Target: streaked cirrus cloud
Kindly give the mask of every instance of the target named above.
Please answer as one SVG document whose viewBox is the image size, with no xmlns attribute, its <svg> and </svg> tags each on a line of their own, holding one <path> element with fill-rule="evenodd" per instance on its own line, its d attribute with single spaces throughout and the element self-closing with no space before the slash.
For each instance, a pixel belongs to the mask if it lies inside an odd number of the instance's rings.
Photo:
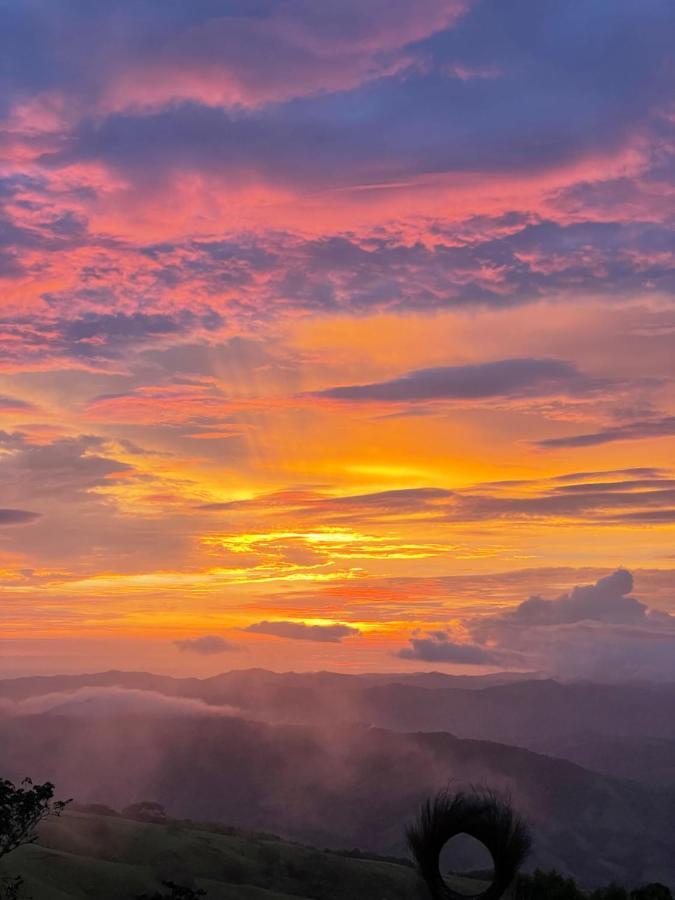
<svg viewBox="0 0 675 900">
<path fill-rule="evenodd" d="M 439 367 L 414 371 L 401 377 L 377 383 L 336 387 L 319 392 L 318 396 L 337 400 L 392 403 L 421 402 L 432 400 L 476 400 L 515 396 L 539 395 L 596 390 L 607 386 L 603 381 L 582 375 L 574 365 L 566 361 L 551 359 L 522 358 L 501 360 L 479 364 Z"/>
</svg>

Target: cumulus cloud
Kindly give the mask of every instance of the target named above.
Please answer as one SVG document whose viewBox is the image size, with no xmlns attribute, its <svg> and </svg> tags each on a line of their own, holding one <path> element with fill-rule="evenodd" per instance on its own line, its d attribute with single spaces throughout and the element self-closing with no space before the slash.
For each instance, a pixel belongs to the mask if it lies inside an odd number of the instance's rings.
<svg viewBox="0 0 675 900">
<path fill-rule="evenodd" d="M 675 617 L 649 606 L 631 594 L 634 586 L 632 574 L 623 568 L 588 585 L 580 586 L 550 601 L 536 595 L 497 616 L 480 617 L 466 623 L 472 638 L 482 645 L 488 644 L 501 650 L 522 653 L 534 668 L 568 677 L 591 677 L 608 680 L 638 677 L 664 679 L 675 678 Z"/>
<path fill-rule="evenodd" d="M 217 635 L 205 635 L 191 639 L 178 639 L 173 642 L 176 647 L 182 652 L 192 653 L 205 656 L 222 654 L 223 653 L 237 651 L 241 649 L 235 644 Z"/>
<path fill-rule="evenodd" d="M 524 626 L 569 624 L 581 621 L 588 620 L 618 624 L 633 624 L 645 621 L 648 606 L 630 595 L 633 589 L 633 577 L 626 569 L 619 569 L 612 574 L 598 580 L 595 584 L 575 587 L 571 592 L 553 600 L 546 600 L 540 597 L 532 597 L 524 601 L 512 612 L 506 613 L 504 618 Z"/>
<path fill-rule="evenodd" d="M 629 570 L 619 569 L 589 585 L 578 586 L 554 599 L 548 600 L 535 596 L 523 601 L 514 608 L 496 615 L 467 617 L 462 624 L 470 639 L 458 642 L 452 639 L 452 631 L 438 630 L 424 633 L 414 632 L 409 645 L 395 653 L 399 658 L 440 664 L 490 666 L 535 671 L 553 676 L 572 679 L 585 678 L 603 681 L 621 681 L 640 679 L 672 681 L 675 677 L 675 617 L 657 609 L 653 609 L 633 595 L 633 578 Z"/>
<path fill-rule="evenodd" d="M 503 655 L 477 644 L 452 642 L 449 638 L 448 634 L 442 631 L 428 633 L 427 637 L 419 636 L 410 638 L 410 646 L 401 649 L 395 654 L 400 658 L 408 660 L 417 660 L 427 662 L 450 663 L 466 665 L 490 666 L 503 664 L 504 660 Z"/>
<path fill-rule="evenodd" d="M 359 635 L 360 631 L 356 628 L 339 623 L 324 625 L 309 625 L 303 622 L 285 621 L 262 621 L 248 626 L 245 630 L 252 633 L 270 635 L 286 639 L 332 643 L 338 643 L 345 638 Z"/>
</svg>

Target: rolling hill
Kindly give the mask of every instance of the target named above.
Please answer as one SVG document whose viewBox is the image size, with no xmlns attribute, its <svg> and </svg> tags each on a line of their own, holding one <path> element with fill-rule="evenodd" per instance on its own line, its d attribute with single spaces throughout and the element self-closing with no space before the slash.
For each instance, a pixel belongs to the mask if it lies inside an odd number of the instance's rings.
<svg viewBox="0 0 675 900">
<path fill-rule="evenodd" d="M 3 860 L 2 875 L 24 877 L 26 895 L 37 900 L 131 900 L 140 893 L 158 889 L 164 879 L 205 889 L 209 900 L 338 900 L 366 897 L 375 900 L 415 900 L 423 895 L 414 869 L 378 860 L 361 860 L 257 835 L 227 835 L 193 823 L 146 824 L 122 818 L 69 811 L 63 817 L 42 823 L 38 844 L 22 848 Z"/>
<path fill-rule="evenodd" d="M 327 672 L 279 674 L 259 669 L 230 671 L 207 679 L 180 678 L 133 672 L 108 672 L 82 675 L 21 678 L 0 681 L 0 700 L 20 701 L 52 693 L 76 691 L 85 687 L 117 687 L 156 692 L 165 696 L 195 699 L 213 705 L 234 707 L 251 717 L 276 722 L 332 725 L 338 722 L 359 722 L 396 731 L 448 731 L 460 737 L 498 741 L 538 749 L 543 740 L 564 744 L 569 735 L 586 733 L 610 738 L 639 736 L 675 741 L 675 684 L 597 684 L 589 682 L 562 684 L 549 679 L 451 676 L 435 673 L 407 675 L 352 676 Z"/>
<path fill-rule="evenodd" d="M 60 795 L 121 807 L 141 799 L 159 800 L 173 816 L 230 823 L 246 829 L 270 831 L 320 847 L 352 847 L 401 856 L 403 827 L 425 796 L 447 785 L 484 784 L 510 793 L 519 809 L 531 821 L 537 839 L 531 863 L 572 873 L 584 884 L 605 883 L 613 879 L 633 883 L 657 880 L 675 884 L 672 836 L 675 831 L 675 794 L 601 776 L 568 762 L 507 745 L 458 738 L 446 733 L 403 734 L 359 725 L 326 729 L 295 725 L 272 725 L 224 715 L 66 715 L 62 713 L 10 717 L 3 720 L 0 766 L 4 776 L 16 780 L 28 774 L 39 780 L 53 780 Z"/>
<path fill-rule="evenodd" d="M 675 728 L 674 685 L 565 683 L 523 677 L 466 679 L 441 674 L 353 676 L 329 673 L 283 674 L 249 669 L 202 679 L 119 672 L 0 681 L 0 773 L 15 780 L 27 775 L 56 783 L 59 794 L 120 807 L 142 799 L 157 800 L 174 816 L 231 823 L 241 828 L 270 831 L 322 847 L 355 847 L 386 854 L 402 854 L 402 829 L 423 797 L 447 785 L 483 784 L 508 792 L 536 830 L 534 865 L 557 868 L 590 885 L 616 880 L 629 884 L 657 880 L 674 884 L 675 784 L 671 778 Z"/>
</svg>

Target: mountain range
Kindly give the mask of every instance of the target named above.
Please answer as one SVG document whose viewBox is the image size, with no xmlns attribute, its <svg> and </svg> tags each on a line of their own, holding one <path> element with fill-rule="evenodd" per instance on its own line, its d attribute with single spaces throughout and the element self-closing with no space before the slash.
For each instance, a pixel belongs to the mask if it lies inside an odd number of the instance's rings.
<svg viewBox="0 0 675 900">
<path fill-rule="evenodd" d="M 536 839 L 531 864 L 572 873 L 582 884 L 675 882 L 675 782 L 669 773 L 675 739 L 675 686 L 572 684 L 522 678 L 480 680 L 470 685 L 447 676 L 345 676 L 328 673 L 280 675 L 254 669 L 201 679 L 176 679 L 142 673 L 109 673 L 0 681 L 1 730 L 0 764 L 5 777 L 53 780 L 60 795 L 119 807 L 145 798 L 164 804 L 172 816 L 222 822 L 245 828 L 270 831 L 320 847 L 356 847 L 385 854 L 404 855 L 403 829 L 424 797 L 446 786 L 483 784 L 507 793 L 531 825 Z M 456 868 L 470 868 L 473 861 L 468 850 Z"/>
</svg>

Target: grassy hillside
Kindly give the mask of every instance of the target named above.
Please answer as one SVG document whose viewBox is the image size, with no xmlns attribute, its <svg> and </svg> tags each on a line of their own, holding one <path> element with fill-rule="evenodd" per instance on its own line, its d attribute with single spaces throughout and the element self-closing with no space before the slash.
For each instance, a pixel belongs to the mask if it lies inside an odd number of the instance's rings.
<svg viewBox="0 0 675 900">
<path fill-rule="evenodd" d="M 96 716 L 86 700 L 88 715 L 25 715 L 3 719 L 0 764 L 4 776 L 16 782 L 29 773 L 37 781 L 53 781 L 60 797 L 76 796 L 81 803 L 104 803 L 121 809 L 144 798 L 162 803 L 173 817 L 226 822 L 248 830 L 267 830 L 313 846 L 339 848 L 347 845 L 398 857 L 404 852 L 402 831 L 422 800 L 447 785 L 483 784 L 511 794 L 518 810 L 527 818 L 537 836 L 530 865 L 573 873 L 583 884 L 675 882 L 672 836 L 675 819 L 675 792 L 607 778 L 569 763 L 512 746 L 457 738 L 445 733 L 404 734 L 360 726 L 319 729 L 294 725 L 274 725 L 227 716 L 113 715 L 103 698 Z M 456 865 L 467 871 L 481 866 L 459 847 Z"/>
<path fill-rule="evenodd" d="M 372 900 L 415 900 L 424 896 L 413 869 L 387 862 L 355 859 L 271 838 L 227 835 L 208 830 L 208 826 L 173 824 L 145 824 L 118 817 L 101 816 L 69 811 L 63 817 L 43 823 L 37 845 L 22 848 L 3 860 L 2 875 L 21 875 L 25 880 L 24 896 L 37 900 L 129 900 L 141 892 L 157 889 L 164 878 L 195 885 L 207 891 L 207 900 L 351 900 L 360 896 Z M 478 890 L 480 883 L 465 881 L 462 889 Z"/>
</svg>

